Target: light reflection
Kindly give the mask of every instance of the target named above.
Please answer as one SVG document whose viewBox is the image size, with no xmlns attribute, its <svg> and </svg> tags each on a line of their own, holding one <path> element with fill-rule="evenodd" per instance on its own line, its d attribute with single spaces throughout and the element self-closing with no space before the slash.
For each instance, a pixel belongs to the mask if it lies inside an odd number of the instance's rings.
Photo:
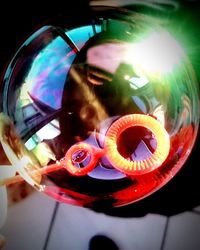
<svg viewBox="0 0 200 250">
<path fill-rule="evenodd" d="M 24 44 L 6 71 L 4 82 L 2 111 L 12 121 L 13 127 L 5 125 L 7 119 L 3 120 L 4 127 L 1 127 L 2 141 L 4 148 L 12 162 L 24 167 L 19 168 L 20 174 L 39 190 L 44 192 L 60 201 L 83 205 L 91 205 L 96 202 L 106 202 L 112 206 L 125 204 L 142 198 L 163 185 L 180 169 L 191 151 L 198 127 L 198 99 L 196 93 L 195 78 L 183 51 L 169 33 L 162 29 L 158 30 L 149 20 L 136 14 L 130 17 L 122 19 L 123 14 L 109 16 L 110 11 L 102 18 L 101 13 L 99 18 L 96 14 L 92 22 L 88 21 L 70 29 L 51 26 L 47 26 L 34 34 Z M 116 168 L 109 158 L 106 153 L 97 158 L 89 171 L 78 177 L 70 173 L 62 164 L 69 149 L 81 143 L 85 143 L 101 151 L 105 147 L 105 143 L 109 130 L 117 120 L 131 114 L 149 116 L 169 135 L 166 143 L 169 150 L 161 161 L 151 165 L 151 169 L 145 174 L 140 170 L 146 166 L 139 164 L 146 158 L 150 160 L 156 149 L 155 135 L 150 130 L 139 127 L 135 130 L 128 129 L 116 143 L 119 154 L 124 156 L 126 160 L 138 162 L 138 172 L 142 177 L 131 172 L 125 173 Z M 79 168 L 83 167 L 93 158 L 89 156 Z M 30 162 L 23 160 L 29 158 Z"/>
<path fill-rule="evenodd" d="M 66 75 L 72 62 L 75 57 L 75 53 L 70 47 L 66 45 L 65 41 L 61 37 L 57 37 L 37 55 L 25 80 L 26 88 L 28 93 L 35 98 L 42 101 L 45 104 L 49 106 L 54 109 L 59 109 L 61 105 L 61 100 L 58 96 L 62 96 L 62 92 L 64 87 Z M 51 93 L 48 92 L 49 86 L 51 86 Z"/>
<path fill-rule="evenodd" d="M 142 40 L 132 44 L 127 51 L 127 55 L 126 56 L 128 61 L 132 62 L 132 65 L 138 69 L 138 72 L 142 71 L 150 75 L 155 74 L 161 75 L 170 73 L 174 70 L 176 66 L 179 66 L 185 54 L 182 48 L 176 40 L 166 31 L 154 31 L 142 38 Z"/>
</svg>

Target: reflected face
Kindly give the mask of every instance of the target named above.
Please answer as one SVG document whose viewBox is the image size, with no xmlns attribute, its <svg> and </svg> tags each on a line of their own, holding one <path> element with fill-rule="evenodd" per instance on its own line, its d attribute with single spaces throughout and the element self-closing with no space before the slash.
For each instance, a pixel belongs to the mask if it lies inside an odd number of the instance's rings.
<svg viewBox="0 0 200 250">
<path fill-rule="evenodd" d="M 186 55 L 176 40 L 166 31 L 156 26 L 147 18 L 132 14 L 125 15 L 119 10 L 95 12 L 93 20 L 67 30 L 49 26 L 43 27 L 29 38 L 22 46 L 7 69 L 4 79 L 0 137 L 4 149 L 12 163 L 18 166 L 18 172 L 33 186 L 60 201 L 85 206 L 118 206 L 139 200 L 150 194 L 162 186 L 172 178 L 183 165 L 186 160 L 196 138 L 199 117 L 197 89 L 194 75 Z"/>
</svg>

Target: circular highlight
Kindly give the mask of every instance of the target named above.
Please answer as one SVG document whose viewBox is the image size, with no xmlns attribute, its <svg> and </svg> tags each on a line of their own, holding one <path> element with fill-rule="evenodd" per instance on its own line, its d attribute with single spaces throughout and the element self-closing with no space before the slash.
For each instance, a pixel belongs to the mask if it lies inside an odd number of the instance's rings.
<svg viewBox="0 0 200 250">
<path fill-rule="evenodd" d="M 110 162 L 115 168 L 124 173 L 130 175 L 139 175 L 147 173 L 152 171 L 161 166 L 167 157 L 169 152 L 170 147 L 170 143 L 169 136 L 165 128 L 161 125 L 159 121 L 148 115 L 140 114 L 132 114 L 124 116 L 113 123 L 109 129 L 106 134 L 105 143 L 105 148 L 107 157 Z M 156 148 L 154 152 L 151 156 L 143 160 L 136 160 L 132 161 L 125 158 L 120 154 L 117 148 L 117 141 L 122 132 L 129 128 L 135 126 L 140 126 L 145 128 L 151 131 L 154 135 L 157 142 Z"/>
<path fill-rule="evenodd" d="M 93 169 L 96 165 L 98 158 L 96 155 L 95 150 L 93 147 L 88 144 L 84 143 L 80 143 L 72 146 L 67 152 L 65 156 L 61 161 L 63 165 L 63 166 L 67 171 L 73 175 L 78 176 L 83 176 L 85 175 Z M 86 165 L 82 167 L 78 167 L 74 164 L 79 164 L 84 161 L 88 156 L 89 160 L 86 164 Z M 76 159 L 74 158 L 77 157 Z"/>
</svg>

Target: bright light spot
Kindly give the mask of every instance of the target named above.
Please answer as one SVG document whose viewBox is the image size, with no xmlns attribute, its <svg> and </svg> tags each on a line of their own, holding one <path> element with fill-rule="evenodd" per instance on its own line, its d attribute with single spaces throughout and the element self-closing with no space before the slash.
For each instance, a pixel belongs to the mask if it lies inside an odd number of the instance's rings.
<svg viewBox="0 0 200 250">
<path fill-rule="evenodd" d="M 144 71 L 148 74 L 166 74 L 172 72 L 175 66 L 179 64 L 184 55 L 184 51 L 175 39 L 166 31 L 160 32 L 154 32 L 150 34 L 144 40 L 137 43 L 133 44 L 127 52 L 126 58 L 134 67 L 139 68 L 141 72 Z"/>
<path fill-rule="evenodd" d="M 129 75 L 125 75 L 124 78 L 125 80 L 129 80 L 130 78 L 130 76 Z"/>
</svg>

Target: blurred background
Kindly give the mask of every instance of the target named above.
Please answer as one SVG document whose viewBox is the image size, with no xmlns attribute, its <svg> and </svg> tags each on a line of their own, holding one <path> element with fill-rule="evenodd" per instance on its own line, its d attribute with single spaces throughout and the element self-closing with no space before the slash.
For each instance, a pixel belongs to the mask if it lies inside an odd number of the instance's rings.
<svg viewBox="0 0 200 250">
<path fill-rule="evenodd" d="M 200 171 L 198 158 L 200 150 L 198 134 L 196 143 L 192 152 L 184 167 L 167 185 L 152 195 L 138 202 L 123 207 L 102 211 L 88 209 L 64 204 L 59 204 L 50 198 L 33 190 L 28 184 L 21 184 L 13 185 L 8 188 L 9 201 L 8 216 L 6 223 L 0 231 L 6 238 L 6 245 L 4 249 L 9 250 L 19 249 L 24 250 L 56 249 L 67 250 L 87 250 L 89 241 L 94 235 L 103 234 L 114 240 L 121 250 L 143 250 L 148 249 L 157 250 L 200 250 L 200 183 L 199 179 Z M 1 37 L 0 42 L 0 71 L 2 76 L 7 65 L 21 43 L 36 29 L 51 20 L 55 19 L 60 15 L 65 15 L 71 18 L 81 18 L 82 15 L 86 15 L 91 5 L 102 5 L 123 6 L 132 10 L 166 20 L 171 23 L 172 31 L 178 33 L 182 38 L 188 49 L 190 58 L 197 75 L 198 81 L 200 83 L 200 72 L 199 68 L 200 62 L 200 47 L 199 43 L 200 37 L 200 1 L 162 1 L 106 0 L 100 0 L 92 1 L 80 0 L 78 1 L 61 3 L 61 2 L 43 4 L 36 2 L 18 3 L 16 7 L 7 2 L 1 6 L 2 12 L 6 14 L 0 16 Z M 3 154 L 2 149 L 1 164 L 9 164 Z"/>
</svg>

